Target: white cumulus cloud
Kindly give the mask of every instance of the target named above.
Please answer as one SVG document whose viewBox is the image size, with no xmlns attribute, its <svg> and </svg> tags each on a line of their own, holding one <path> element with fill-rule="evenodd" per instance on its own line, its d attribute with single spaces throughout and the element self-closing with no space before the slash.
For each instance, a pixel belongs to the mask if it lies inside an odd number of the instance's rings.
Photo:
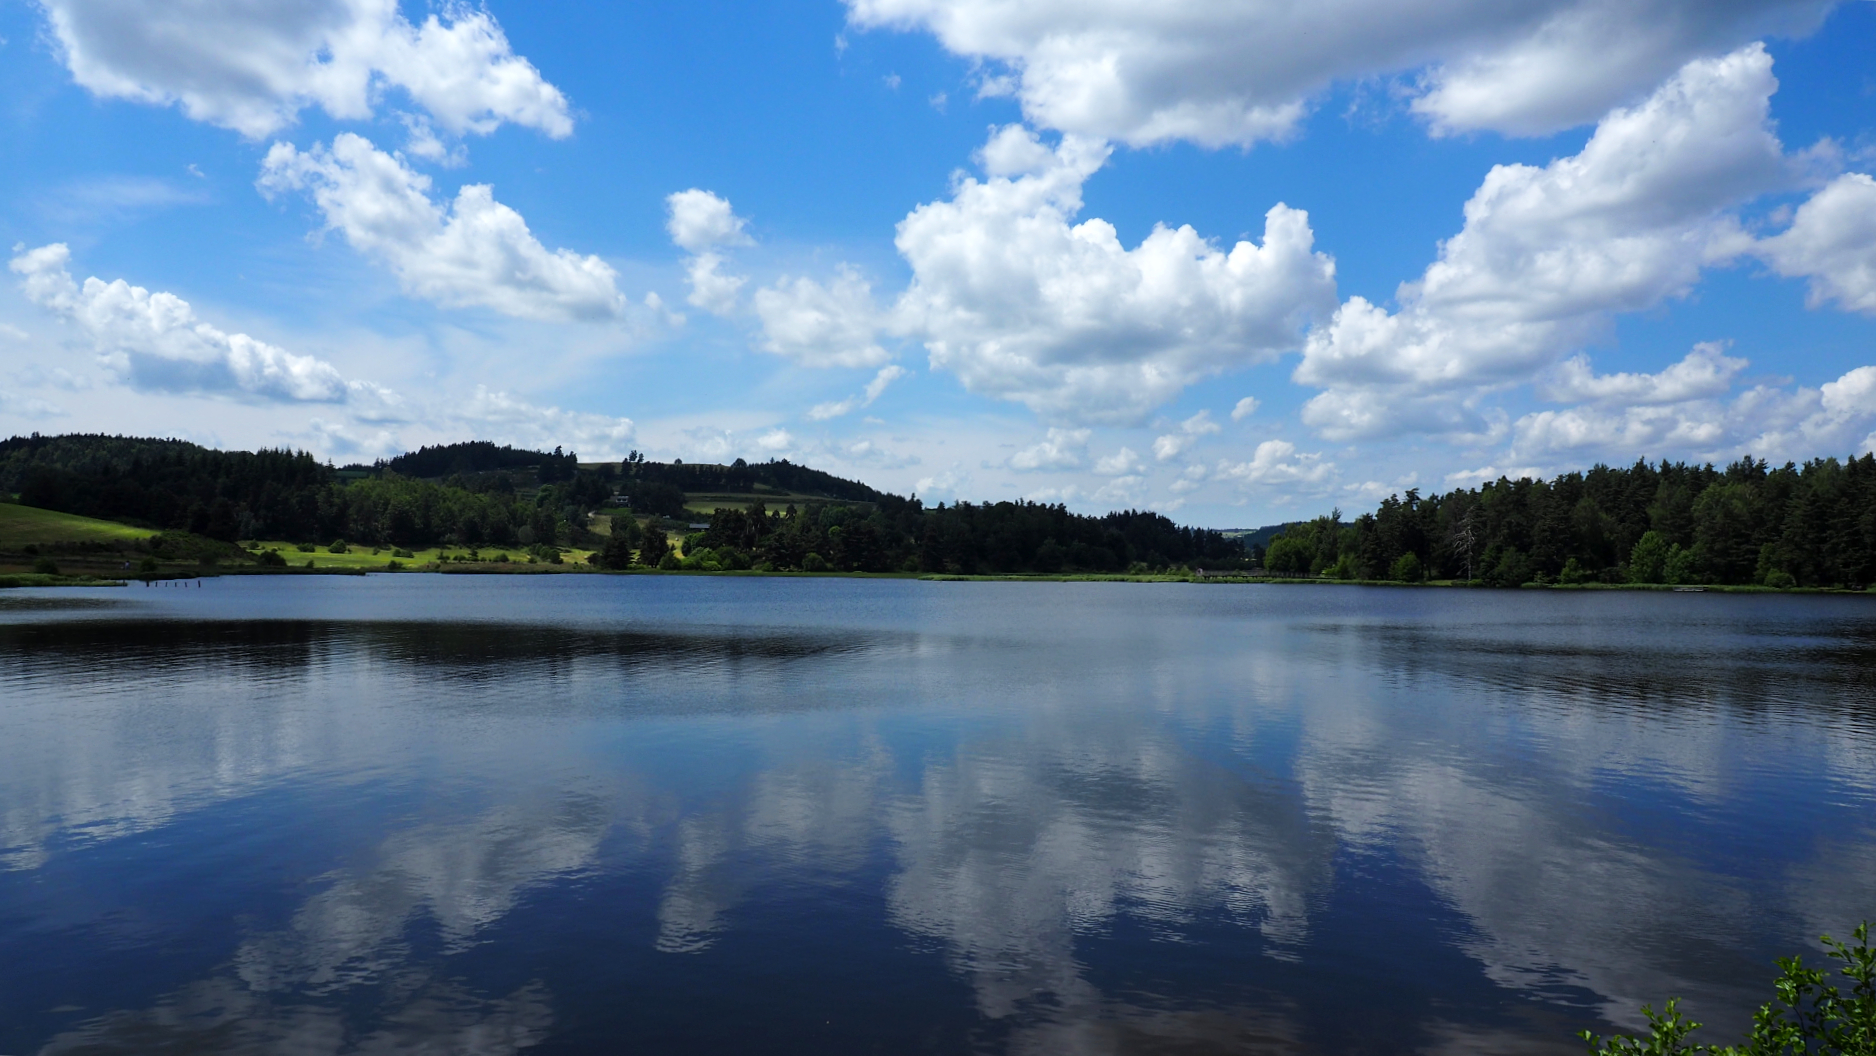
<svg viewBox="0 0 1876 1056">
<path fill-rule="evenodd" d="M 1524 382 L 1607 329 L 1613 313 L 1643 309 L 1689 292 L 1705 267 L 1732 259 L 1753 247 L 1731 210 L 1755 196 L 1790 183 L 1795 174 L 1768 122 L 1769 98 L 1776 88 L 1770 58 L 1759 44 L 1720 58 L 1691 62 L 1639 106 L 1610 112 L 1581 152 L 1543 166 L 1494 166 L 1465 208 L 1465 227 L 1440 247 L 1439 258 L 1418 281 L 1401 286 L 1396 313 L 1356 296 L 1311 335 L 1294 380 L 1328 390 L 1306 404 L 1303 419 L 1329 438 L 1348 439 L 1402 431 L 1481 432 L 1490 426 L 1464 399 L 1482 387 Z"/>
<path fill-rule="evenodd" d="M 419 115 L 402 114 L 401 119 L 406 128 L 407 135 L 404 153 L 447 168 L 460 168 L 468 163 L 467 149 L 461 144 L 453 144 L 445 142 L 428 120 Z"/>
<path fill-rule="evenodd" d="M 727 200 L 709 191 L 693 188 L 671 194 L 666 198 L 668 213 L 667 230 L 675 244 L 691 253 L 701 253 L 720 246 L 752 244 L 752 240 L 746 233 L 747 219 L 736 215 Z"/>
<path fill-rule="evenodd" d="M 747 281 L 745 277 L 723 273 L 720 269 L 727 263 L 721 249 L 754 244 L 746 232 L 747 220 L 736 215 L 727 200 L 709 191 L 693 188 L 667 195 L 667 230 L 675 244 L 691 254 L 686 263 L 686 272 L 691 291 L 687 298 L 689 303 L 718 315 L 730 315 L 735 309 L 740 291 Z"/>
<path fill-rule="evenodd" d="M 896 243 L 915 276 L 895 309 L 896 328 L 924 340 L 933 368 L 951 371 L 972 391 L 1021 402 L 1047 417 L 1074 423 L 1131 424 L 1204 376 L 1269 359 L 1299 344 L 1302 328 L 1315 312 L 1327 312 L 1334 302 L 1334 264 L 1315 251 L 1306 213 L 1279 204 L 1267 212 L 1263 245 L 1243 240 L 1224 252 L 1187 227 L 1158 227 L 1136 248 L 1123 247 L 1112 224 L 1096 218 L 1075 223 L 1084 182 L 1104 164 L 1109 152 L 1104 144 L 1070 136 L 1049 150 L 1026 128 L 997 129 L 979 156 L 988 178 L 961 178 L 950 200 L 921 205 L 900 223 Z"/>
<path fill-rule="evenodd" d="M 1726 449 L 1729 432 L 1726 408 L 1716 403 L 1624 407 L 1588 406 L 1533 413 L 1515 422 L 1512 450 L 1516 457 L 1543 460 L 1568 455 L 1581 457 L 1609 453 L 1624 457 L 1638 452 L 1654 458 L 1703 454 Z"/>
<path fill-rule="evenodd" d="M 318 144 L 304 153 L 288 143 L 275 143 L 266 156 L 258 186 L 270 196 L 290 189 L 307 191 L 324 215 L 328 229 L 340 231 L 356 250 L 389 266 L 407 293 L 447 307 L 481 306 L 516 317 L 551 320 L 591 320 L 618 317 L 626 308 L 612 268 L 598 257 L 543 247 L 518 212 L 494 200 L 491 186 L 466 184 L 447 206 L 431 199 L 431 179 L 354 133 L 335 136 L 330 150 Z"/>
<path fill-rule="evenodd" d="M 1100 475 L 1117 477 L 1128 476 L 1139 476 L 1145 465 L 1138 454 L 1128 447 L 1123 446 L 1115 453 L 1097 460 L 1093 471 Z"/>
<path fill-rule="evenodd" d="M 905 368 L 896 364 L 889 364 L 881 369 L 866 386 L 862 394 L 839 401 L 819 404 L 810 409 L 808 416 L 811 420 L 822 421 L 842 416 L 860 408 L 871 406 L 893 382 L 910 374 Z"/>
<path fill-rule="evenodd" d="M 1769 33 L 1806 34 L 1835 6 L 1835 0 L 1345 0 L 1303 4 L 1280 0 L 1158 0 L 1152 4 L 1074 0 L 845 0 L 853 25 L 929 31 L 951 52 L 989 64 L 981 92 L 1016 96 L 1028 121 L 1065 132 L 1143 145 L 1181 139 L 1213 147 L 1281 138 L 1293 133 L 1314 95 L 1336 81 L 1411 73 L 1412 107 L 1441 132 L 1480 129 L 1535 135 L 1586 122 L 1648 90 L 1693 58 L 1730 50 Z"/>
<path fill-rule="evenodd" d="M 626 456 L 636 435 L 635 422 L 627 418 L 540 405 L 499 390 L 478 386 L 474 395 L 450 415 L 469 437 L 536 449 L 561 445 L 591 461 L 615 460 Z"/>
<path fill-rule="evenodd" d="M 1862 172 L 1841 175 L 1800 206 L 1788 230 L 1760 242 L 1757 250 L 1781 275 L 1810 278 L 1809 301 L 1813 307 L 1834 301 L 1847 310 L 1876 315 L 1876 179 Z"/>
<path fill-rule="evenodd" d="M 971 474 L 954 465 L 943 472 L 919 478 L 914 484 L 913 493 L 928 499 L 950 497 L 957 500 L 969 486 L 972 480 Z"/>
<path fill-rule="evenodd" d="M 1219 433 L 1221 427 L 1211 420 L 1209 411 L 1202 410 L 1182 422 L 1177 432 L 1160 436 L 1155 439 L 1153 448 L 1156 459 L 1160 461 L 1168 461 L 1185 452 L 1202 436 Z"/>
<path fill-rule="evenodd" d="M 347 381 L 333 365 L 312 356 L 298 355 L 242 333 L 229 333 L 198 319 L 188 302 L 168 292 L 152 292 L 119 279 L 108 283 L 94 276 L 78 284 L 68 270 L 70 255 L 67 245 L 57 243 L 17 253 L 8 264 L 29 300 L 80 330 L 107 367 L 130 385 L 147 390 L 218 393 L 268 401 L 356 404 L 365 413 L 385 416 L 401 402 L 390 392 L 368 382 Z"/>
<path fill-rule="evenodd" d="M 753 302 L 764 333 L 763 349 L 808 367 L 875 367 L 890 357 L 876 339 L 884 321 L 873 297 L 870 283 L 855 268 L 842 264 L 831 281 L 825 285 L 807 277 L 783 278 L 774 286 L 757 290 Z"/>
<path fill-rule="evenodd" d="M 1216 477 L 1252 485 L 1311 484 L 1323 482 L 1334 471 L 1334 464 L 1323 460 L 1321 453 L 1299 453 L 1293 443 L 1281 440 L 1269 440 L 1259 444 L 1250 460 L 1237 463 L 1222 459 L 1216 467 Z"/>
<path fill-rule="evenodd" d="M 417 423 L 436 433 L 536 448 L 564 445 L 596 460 L 624 456 L 636 434 L 630 418 L 565 410 L 480 386 L 467 399 L 412 402 L 379 384 L 347 378 L 332 364 L 312 356 L 296 354 L 243 333 L 230 333 L 199 319 L 189 303 L 174 294 L 92 277 L 78 283 L 69 272 L 69 247 L 57 243 L 16 253 L 9 264 L 28 299 L 77 329 L 94 350 L 105 369 L 137 390 L 225 396 L 249 402 L 334 405 L 348 420 L 312 418 L 307 436 L 321 451 L 344 456 L 385 454 L 397 447 L 397 436 L 384 426 Z M 34 381 L 56 384 L 64 376 L 72 387 L 89 382 L 56 370 Z M 33 413 L 40 401 L 16 401 L 12 413 Z"/>
<path fill-rule="evenodd" d="M 1210 471 L 1205 466 L 1198 464 L 1192 464 L 1185 467 L 1179 478 L 1170 485 L 1170 489 L 1177 494 L 1187 494 L 1200 488 L 1210 475 Z"/>
<path fill-rule="evenodd" d="M 723 256 L 714 252 L 705 252 L 686 258 L 686 278 L 691 289 L 686 299 L 688 303 L 717 315 L 728 315 L 735 311 L 740 291 L 747 281 L 746 277 L 720 272 L 725 263 Z"/>
<path fill-rule="evenodd" d="M 1231 412 L 1230 416 L 1233 421 L 1241 421 L 1255 413 L 1261 404 L 1256 398 L 1247 396 L 1238 400 Z"/>
<path fill-rule="evenodd" d="M 1587 356 L 1577 355 L 1562 363 L 1542 387 L 1543 396 L 1555 402 L 1607 402 L 1633 406 L 1675 403 L 1721 395 L 1729 391 L 1733 377 L 1748 365 L 1747 360 L 1725 356 L 1722 343 L 1707 342 L 1696 345 L 1685 358 L 1657 373 L 1625 373 L 1595 376 Z"/>
<path fill-rule="evenodd" d="M 61 406 L 39 398 L 28 397 L 8 391 L 0 391 L 0 412 L 18 417 L 32 419 L 47 419 L 67 416 L 68 412 Z"/>
<path fill-rule="evenodd" d="M 1179 456 L 1190 444 L 1192 438 L 1175 434 L 1157 436 L 1152 447 L 1157 461 L 1167 461 Z"/>
<path fill-rule="evenodd" d="M 99 96 L 181 107 L 190 118 L 233 129 L 253 139 L 268 135 L 294 122 L 302 109 L 315 106 L 344 121 L 370 118 L 384 89 L 398 89 L 451 133 L 487 133 L 506 122 L 532 127 L 558 138 L 569 135 L 573 124 L 567 100 L 526 58 L 516 55 L 498 23 L 486 10 L 453 3 L 415 25 L 402 16 L 397 0 L 298 0 L 266 4 L 245 0 L 39 0 L 52 34 L 75 82 Z"/>
<path fill-rule="evenodd" d="M 314 417 L 309 420 L 307 435 L 312 450 L 329 458 L 357 459 L 394 457 L 407 449 L 401 442 L 397 433 L 386 428 L 363 433 L 347 423 Z"/>
<path fill-rule="evenodd" d="M 1146 482 L 1145 477 L 1137 474 L 1128 474 L 1114 477 L 1088 496 L 1092 502 L 1117 508 L 1122 507 L 1134 508 L 1144 503 L 1146 494 Z"/>
<path fill-rule="evenodd" d="M 1008 462 L 1009 468 L 1024 471 L 1077 469 L 1084 465 L 1086 458 L 1086 446 L 1092 434 L 1091 430 L 1050 428 L 1044 440 L 1011 456 Z"/>
<path fill-rule="evenodd" d="M 1861 366 L 1820 387 L 1777 388 L 1761 385 L 1733 395 L 1730 381 L 1748 365 L 1744 359 L 1725 357 L 1716 345 L 1698 345 L 1684 360 L 1656 374 L 1593 375 L 1584 361 L 1570 361 L 1570 377 L 1548 393 L 1554 398 L 1573 396 L 1591 401 L 1576 406 L 1527 414 L 1512 425 L 1511 459 L 1561 466 L 1588 458 L 1683 457 L 1719 461 L 1749 454 L 1771 459 L 1805 459 L 1821 453 L 1847 452 L 1863 439 L 1876 415 L 1876 366 Z"/>
</svg>

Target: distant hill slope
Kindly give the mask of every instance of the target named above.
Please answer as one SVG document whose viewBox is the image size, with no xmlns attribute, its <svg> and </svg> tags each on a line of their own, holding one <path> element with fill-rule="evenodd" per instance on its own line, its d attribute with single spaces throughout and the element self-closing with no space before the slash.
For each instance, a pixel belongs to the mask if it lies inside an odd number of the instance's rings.
<svg viewBox="0 0 1876 1056">
<path fill-rule="evenodd" d="M 784 460 L 752 464 L 740 459 L 730 465 L 680 462 L 662 463 L 645 460 L 636 454 L 622 462 L 580 463 L 576 454 L 557 447 L 549 453 L 496 445 L 486 441 L 471 441 L 427 447 L 376 464 L 371 468 L 431 480 L 501 471 L 534 470 L 540 483 L 573 480 L 576 472 L 596 473 L 602 480 L 618 480 L 628 492 L 636 485 L 660 485 L 688 493 L 747 494 L 773 493 L 854 502 L 876 502 L 882 494 L 868 485 Z"/>
<path fill-rule="evenodd" d="M 184 440 L 117 436 L 100 434 L 71 434 L 48 436 L 34 435 L 27 437 L 16 436 L 0 441 L 0 489 L 18 493 L 32 468 L 49 468 L 89 474 L 126 472 L 134 466 L 222 453 Z"/>
<path fill-rule="evenodd" d="M 306 453 L 281 450 L 222 451 L 179 440 L 82 434 L 34 436 L 0 440 L 0 491 L 17 492 L 23 505 L 164 529 L 181 529 L 223 540 L 253 536 L 256 523 L 309 521 L 317 511 L 319 493 L 334 484 L 335 472 Z"/>
<path fill-rule="evenodd" d="M 601 539 L 587 527 L 592 512 L 628 500 L 633 512 L 698 523 L 708 510 L 708 546 L 737 568 L 761 564 L 783 570 L 989 572 L 1119 571 L 1200 563 L 1229 568 L 1247 557 L 1244 546 L 1215 532 L 1181 527 L 1157 512 L 1125 511 L 1090 518 L 1057 505 L 1017 502 L 933 506 L 785 460 L 725 465 L 650 462 L 635 454 L 622 463 L 580 465 L 572 452 L 532 452 L 481 442 L 427 448 L 371 467 L 334 468 L 301 451 L 217 451 L 184 441 L 90 435 L 0 440 L 0 488 L 18 492 L 21 506 L 228 541 L 256 539 L 397 546 L 591 547 Z M 649 535 L 662 540 L 663 526 L 652 525 Z"/>
<path fill-rule="evenodd" d="M 571 478 L 578 464 L 577 455 L 563 452 L 558 446 L 553 452 L 542 452 L 497 445 L 487 441 L 469 441 L 448 445 L 426 446 L 377 464 L 375 468 L 386 469 L 405 476 L 431 479 L 504 470 L 535 469 L 542 484 Z"/>
<path fill-rule="evenodd" d="M 1247 548 L 1256 547 L 1267 548 L 1273 539 L 1283 534 L 1289 529 L 1306 522 L 1286 522 L 1281 524 L 1269 525 L 1253 529 L 1224 529 L 1219 531 L 1222 536 L 1239 541 Z"/>
<path fill-rule="evenodd" d="M 26 546 L 41 546 L 64 543 L 116 543 L 148 538 L 158 533 L 152 530 L 135 528 L 114 522 L 8 503 L 0 505 L 0 551 L 15 552 Z"/>
<path fill-rule="evenodd" d="M 764 490 L 786 494 L 805 495 L 852 502 L 878 502 L 884 495 L 868 485 L 784 460 L 750 464 L 740 459 L 730 465 L 630 461 L 615 465 L 621 478 L 673 486 L 687 493 L 758 494 Z M 602 465 L 598 469 L 603 473 L 610 467 Z"/>
</svg>

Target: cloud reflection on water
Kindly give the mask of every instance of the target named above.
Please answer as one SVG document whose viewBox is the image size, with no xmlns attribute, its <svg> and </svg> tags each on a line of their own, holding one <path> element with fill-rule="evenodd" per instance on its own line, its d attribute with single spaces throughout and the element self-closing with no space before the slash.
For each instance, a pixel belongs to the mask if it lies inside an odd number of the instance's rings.
<svg viewBox="0 0 1876 1056">
<path fill-rule="evenodd" d="M 358 864 L 336 864 L 282 923 L 247 932 L 220 973 L 59 1035 L 52 1051 L 120 1051 L 132 1039 L 188 1030 L 202 1051 L 369 1051 L 435 1037 L 481 1052 L 512 1052 L 550 1034 L 555 1000 L 540 980 L 492 997 L 449 975 L 449 964 L 542 898 L 621 868 L 603 850 L 611 838 L 662 878 L 640 957 L 714 958 L 736 928 L 760 928 L 780 886 L 828 891 L 876 886 L 887 920 L 913 949 L 933 948 L 972 996 L 980 1045 L 1011 1051 L 1120 1052 L 1152 1047 L 1322 1049 L 1325 1024 L 1308 987 L 1360 985 L 1360 967 L 1323 966 L 1319 944 L 1369 861 L 1394 863 L 1461 925 L 1442 939 L 1504 996 L 1493 1010 L 1415 1006 L 1417 1048 L 1456 1052 L 1548 1048 L 1530 1033 L 1601 1017 L 1632 1025 L 1635 1005 L 1676 993 L 1726 1028 L 1770 981 L 1760 950 L 1874 911 L 1876 828 L 1835 824 L 1876 788 L 1869 626 L 1856 620 L 1725 620 L 1664 631 L 1525 604 L 1522 614 L 1210 613 L 1198 638 L 1184 625 L 1143 641 L 1132 613 L 1096 613 L 1114 625 L 1056 639 L 935 626 L 932 633 L 652 632 L 534 625 L 310 622 L 242 627 L 86 621 L 0 627 L 0 684 L 14 689 L 0 740 L 0 864 L 29 873 L 69 850 L 189 822 L 190 813 L 298 781 L 434 785 L 433 817 L 393 822 Z M 1766 864 L 1713 841 L 1764 837 L 1763 796 L 1787 767 L 1820 776 L 1831 795 L 1789 792 L 1803 832 L 1830 831 Z M 1236 934 L 1204 993 L 1181 992 L 1170 977 L 1116 987 L 1116 950 L 1154 970 Z M 649 735 L 726 762 L 659 771 Z M 73 678 L 101 661 L 113 683 L 104 690 Z M 412 946 L 417 921 L 436 929 L 439 951 Z"/>
<path fill-rule="evenodd" d="M 502 996 L 485 996 L 449 972 L 447 962 L 413 952 L 412 928 L 425 922 L 437 931 L 445 954 L 466 949 L 510 911 L 530 888 L 572 877 L 592 864 L 597 844 L 614 820 L 590 795 L 502 805 L 472 818 L 399 830 L 377 848 L 364 869 L 339 869 L 314 881 L 320 891 L 305 900 L 282 929 L 252 931 L 239 942 L 228 969 L 164 994 L 145 1010 L 113 1012 L 54 1037 L 40 1052 L 63 1054 L 178 1052 L 331 1054 L 425 1051 L 504 1056 L 541 1043 L 554 1024 L 553 995 L 538 978 Z"/>
</svg>

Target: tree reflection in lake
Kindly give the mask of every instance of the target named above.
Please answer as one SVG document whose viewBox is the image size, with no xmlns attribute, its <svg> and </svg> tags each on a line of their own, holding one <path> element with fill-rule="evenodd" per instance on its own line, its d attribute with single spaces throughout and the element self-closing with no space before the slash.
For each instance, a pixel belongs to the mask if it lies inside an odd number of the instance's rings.
<svg viewBox="0 0 1876 1056">
<path fill-rule="evenodd" d="M 1631 1026 L 1636 1005 L 1681 993 L 1695 1016 L 1732 1031 L 1762 994 L 1770 959 L 1876 910 L 1876 609 L 1855 599 L 1493 594 L 1395 590 L 661 579 L 480 580 L 391 577 L 342 584 L 252 580 L 105 607 L 0 607 L 0 1052 L 615 1051 L 1077 1051 L 1575 1051 L 1574 1028 Z"/>
</svg>

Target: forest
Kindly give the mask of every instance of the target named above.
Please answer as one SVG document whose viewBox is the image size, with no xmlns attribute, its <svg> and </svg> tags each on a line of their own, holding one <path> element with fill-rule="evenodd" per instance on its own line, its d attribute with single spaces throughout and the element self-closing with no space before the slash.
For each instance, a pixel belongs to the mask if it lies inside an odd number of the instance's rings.
<svg viewBox="0 0 1876 1056">
<path fill-rule="evenodd" d="M 1503 479 L 1424 498 L 1415 489 L 1390 497 L 1374 512 L 1345 522 L 1339 511 L 1291 527 L 1272 541 L 1262 559 L 1271 574 L 1377 580 L 1469 580 L 1495 586 L 1602 583 L 1693 584 L 1866 588 L 1876 580 L 1876 457 L 1868 454 L 1842 462 L 1829 458 L 1773 468 L 1748 456 L 1724 467 L 1641 461 L 1625 469 L 1599 465 L 1586 472 L 1562 474 L 1551 480 Z"/>
<path fill-rule="evenodd" d="M 683 562 L 666 552 L 664 541 L 654 534 L 635 539 L 615 529 L 611 543 L 598 554 L 601 564 L 619 569 L 635 564 L 688 568 L 973 574 L 1156 571 L 1176 566 L 1247 567 L 1250 556 L 1241 544 L 1214 531 L 1182 527 L 1156 512 L 1128 511 L 1093 517 L 1069 512 L 1063 506 L 1021 502 L 925 506 L 920 500 L 882 494 L 876 503 L 864 505 L 810 504 L 772 512 L 759 499 L 745 509 L 719 508 L 705 529 L 685 537 Z"/>
<path fill-rule="evenodd" d="M 550 453 L 501 446 L 485 441 L 470 441 L 451 445 L 425 446 L 386 461 L 380 461 L 373 467 L 408 477 L 439 478 L 518 470 L 533 470 L 541 484 L 573 479 L 578 466 L 577 455 L 568 453 L 557 447 Z"/>
<path fill-rule="evenodd" d="M 1876 455 L 1772 466 L 1747 456 L 1723 468 L 1665 461 L 1563 474 L 1549 480 L 1504 479 L 1426 497 L 1411 488 L 1350 521 L 1337 512 L 1288 526 L 1266 549 L 1139 510 L 1091 516 L 1030 502 L 927 504 L 784 461 L 723 465 L 650 462 L 635 451 L 621 463 L 582 464 L 571 451 L 535 452 L 476 442 L 427 448 L 370 466 L 331 467 L 300 451 L 219 451 L 183 441 L 90 435 L 36 436 L 0 440 L 0 489 L 27 505 L 223 540 L 263 539 L 401 546 L 581 546 L 612 567 L 661 564 L 669 536 L 688 530 L 687 493 L 734 496 L 681 542 L 684 567 L 973 574 L 1141 571 L 1200 566 L 1226 571 L 1262 565 L 1271 576 L 1403 581 L 1467 581 L 1490 586 L 1537 584 L 1710 584 L 1863 589 L 1876 582 Z M 612 543 L 588 528 L 590 514 L 622 503 L 634 514 L 615 517 Z"/>
<path fill-rule="evenodd" d="M 20 504 L 165 530 L 185 531 L 217 540 L 266 539 L 307 542 L 341 539 L 404 546 L 449 542 L 519 545 L 565 539 L 584 520 L 582 507 L 610 494 L 603 485 L 580 487 L 579 481 L 539 486 L 532 498 L 520 499 L 510 479 L 479 478 L 474 488 L 404 477 L 392 471 L 348 475 L 303 453 L 280 450 L 220 451 L 182 441 L 82 435 L 36 436 L 0 441 L 0 491 L 17 492 Z"/>
<path fill-rule="evenodd" d="M 532 471 L 540 484 L 578 481 L 581 470 L 603 482 L 636 512 L 685 518 L 686 493 L 751 494 L 763 491 L 845 501 L 872 502 L 882 495 L 866 485 L 782 460 L 752 465 L 740 458 L 730 465 L 651 462 L 634 450 L 622 462 L 580 465 L 577 455 L 557 447 L 550 453 L 521 450 L 480 441 L 423 448 L 373 465 L 371 473 L 442 480 L 449 485 L 477 491 L 502 486 L 516 470 Z"/>
<path fill-rule="evenodd" d="M 726 466 L 652 462 L 635 452 L 621 463 L 582 465 L 571 452 L 528 452 L 481 442 L 429 448 L 370 466 L 331 467 L 300 451 L 219 451 L 183 441 L 90 435 L 36 436 L 0 440 L 0 489 L 26 505 L 229 541 L 258 539 L 415 547 L 432 545 L 577 546 L 599 550 L 606 565 L 660 564 L 671 532 L 687 528 L 686 491 L 751 496 L 712 516 L 708 528 L 684 539 L 688 566 L 823 571 L 999 573 L 1157 569 L 1203 563 L 1223 568 L 1248 565 L 1247 549 L 1214 531 L 1181 527 L 1160 514 L 1134 511 L 1091 518 L 1054 506 L 1023 502 L 928 506 L 783 460 Z M 628 500 L 633 515 L 614 516 L 612 542 L 587 528 L 590 514 Z M 762 495 L 786 495 L 784 507 L 770 512 Z"/>
</svg>

